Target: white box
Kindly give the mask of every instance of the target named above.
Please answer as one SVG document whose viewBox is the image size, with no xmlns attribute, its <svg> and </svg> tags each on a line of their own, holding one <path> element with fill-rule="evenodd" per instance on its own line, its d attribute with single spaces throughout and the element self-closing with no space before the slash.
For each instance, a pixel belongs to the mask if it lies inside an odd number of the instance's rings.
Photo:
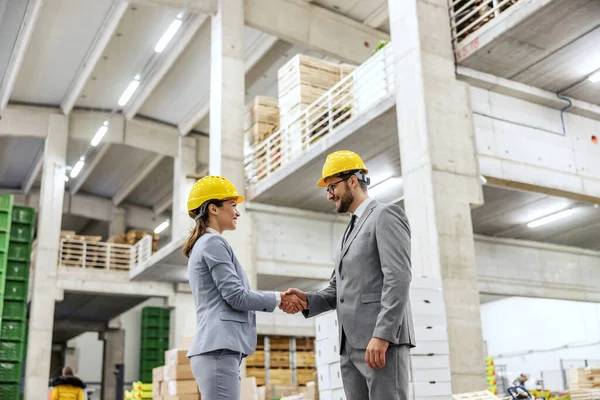
<svg viewBox="0 0 600 400">
<path fill-rule="evenodd" d="M 411 368 L 412 370 L 435 369 L 450 369 L 449 355 L 421 356 L 411 354 L 410 358 Z"/>
<path fill-rule="evenodd" d="M 411 281 L 411 293 L 417 289 L 428 289 L 437 290 L 441 291 L 442 287 L 442 280 L 438 278 L 414 277 L 413 277 Z"/>
<path fill-rule="evenodd" d="M 317 367 L 318 367 L 340 361 L 339 346 L 339 342 L 338 338 L 328 338 L 326 339 L 322 339 L 315 342 L 316 352 L 316 363 Z"/>
<path fill-rule="evenodd" d="M 341 389 L 337 389 L 333 390 L 332 400 L 346 400 L 346 398 L 345 393 L 343 388 L 339 388 Z"/>
<path fill-rule="evenodd" d="M 427 299 L 421 299 L 415 300 L 411 299 L 411 310 L 413 315 L 426 315 L 445 316 L 445 306 L 443 302 L 438 302 L 433 300 Z"/>
<path fill-rule="evenodd" d="M 411 373 L 412 379 L 411 381 L 415 383 L 423 383 L 434 382 L 438 383 L 443 382 L 451 382 L 450 368 L 446 369 L 428 369 L 412 370 Z"/>
<path fill-rule="evenodd" d="M 329 372 L 331 384 L 329 388 L 332 389 L 336 389 L 343 388 L 343 380 L 342 380 L 340 364 L 339 362 L 335 363 L 329 365 L 330 374 Z"/>
<path fill-rule="evenodd" d="M 440 326 L 446 326 L 447 324 L 445 313 L 444 315 L 432 315 L 414 314 L 413 312 L 413 323 L 416 330 L 417 327 Z M 418 345 L 419 338 L 417 335 L 416 339 Z"/>
<path fill-rule="evenodd" d="M 423 356 L 432 355 L 449 355 L 449 348 L 448 341 L 436 341 L 422 340 L 418 340 L 415 347 L 410 350 L 412 355 L 419 355 Z"/>
<path fill-rule="evenodd" d="M 319 399 L 322 400 L 333 400 L 333 391 L 329 390 L 325 390 L 323 391 L 319 391 Z"/>
<path fill-rule="evenodd" d="M 326 390 L 331 389 L 331 383 L 330 370 L 329 365 L 323 365 L 325 366 L 318 367 L 317 371 L 318 379 L 318 384 L 319 390 Z"/>
<path fill-rule="evenodd" d="M 315 318 L 315 330 L 316 334 L 315 339 L 319 340 L 327 338 L 338 338 L 339 334 L 337 316 L 337 311 L 329 311 L 331 312 L 324 313 L 320 315 Z"/>
<path fill-rule="evenodd" d="M 452 396 L 451 382 L 437 382 L 435 383 L 413 383 L 413 392 L 415 397 L 434 396 Z"/>
<path fill-rule="evenodd" d="M 417 344 L 421 341 L 448 341 L 448 337 L 447 330 L 445 325 L 439 325 L 435 326 L 429 325 L 431 326 L 415 326 L 415 336 L 417 340 Z"/>
</svg>

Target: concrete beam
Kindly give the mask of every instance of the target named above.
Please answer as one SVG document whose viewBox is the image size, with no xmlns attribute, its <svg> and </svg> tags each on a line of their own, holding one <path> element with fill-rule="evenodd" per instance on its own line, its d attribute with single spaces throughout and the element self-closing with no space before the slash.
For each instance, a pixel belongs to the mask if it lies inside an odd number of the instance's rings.
<svg viewBox="0 0 600 400">
<path fill-rule="evenodd" d="M 29 45 L 33 31 L 40 13 L 42 0 L 30 0 L 26 11 L 18 34 L 3 78 L 0 83 L 0 110 L 4 110 L 8 103 L 22 62 Z"/>
<path fill-rule="evenodd" d="M 194 37 L 196 33 L 206 20 L 206 16 L 202 15 L 192 15 L 189 19 L 184 22 L 179 34 L 173 41 L 172 45 L 158 57 L 158 61 L 154 64 L 152 68 L 144 77 L 133 98 L 129 102 L 123 112 L 125 116 L 128 120 L 132 119 L 137 113 L 147 99 L 176 61 Z"/>
<path fill-rule="evenodd" d="M 389 35 L 336 13 L 302 0 L 281 0 L 277 2 L 277 7 L 273 7 L 271 0 L 246 0 L 245 9 L 245 19 L 246 25 L 326 55 L 349 62 L 360 64 L 370 57 L 373 50 L 380 40 L 389 40 Z"/>
<path fill-rule="evenodd" d="M 39 175 L 42 169 L 43 161 L 43 151 L 40 151 L 40 154 L 38 154 L 37 160 L 34 165 L 30 170 L 27 175 L 25 181 L 22 186 L 22 190 L 24 194 L 28 194 Z"/>
<path fill-rule="evenodd" d="M 69 319 L 70 320 L 58 320 L 54 322 L 54 331 L 70 331 L 93 332 L 103 332 L 106 328 L 106 323 L 102 322 L 94 321 Z"/>
<path fill-rule="evenodd" d="M 154 156 L 139 170 L 138 170 L 126 184 L 122 186 L 114 196 L 112 200 L 114 205 L 117 206 L 121 204 L 139 185 L 156 167 L 164 158 L 164 156 L 159 154 Z"/>
<path fill-rule="evenodd" d="M 371 13 L 363 22 L 367 26 L 377 29 L 382 26 L 385 21 L 389 16 L 388 6 L 387 2 L 383 2 L 380 6 Z"/>
<path fill-rule="evenodd" d="M 173 203 L 173 198 L 172 194 L 167 194 L 164 198 L 157 203 L 153 210 L 155 215 L 160 215 L 166 212 L 166 211 Z"/>
<path fill-rule="evenodd" d="M 124 0 L 113 0 L 113 2 L 84 60 L 76 74 L 61 104 L 61 108 L 65 114 L 69 114 L 72 110 L 91 74 L 101 56 L 117 28 L 121 19 L 128 7 L 128 2 Z"/>
<path fill-rule="evenodd" d="M 71 181 L 70 189 L 69 191 L 71 195 L 76 195 L 87 179 L 91 175 L 95 168 L 110 148 L 110 143 L 104 143 L 103 145 L 102 143 L 93 156 L 92 160 L 86 160 L 86 165 L 79 175 Z"/>
<path fill-rule="evenodd" d="M 193 12 L 211 15 L 216 13 L 217 7 L 217 0 L 131 0 L 132 3 L 148 4 L 173 8 L 180 9 L 187 9 Z"/>
</svg>

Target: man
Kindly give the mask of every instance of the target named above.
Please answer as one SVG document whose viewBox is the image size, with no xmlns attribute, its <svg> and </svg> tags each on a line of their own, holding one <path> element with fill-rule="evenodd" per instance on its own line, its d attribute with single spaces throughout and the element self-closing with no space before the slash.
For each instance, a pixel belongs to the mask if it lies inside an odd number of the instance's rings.
<svg viewBox="0 0 600 400">
<path fill-rule="evenodd" d="M 516 378 L 513 382 L 513 386 L 525 386 L 525 384 L 528 380 L 528 378 L 527 374 L 523 373 L 521 373 L 519 377 Z"/>
<path fill-rule="evenodd" d="M 338 213 L 351 213 L 352 217 L 346 231 L 336 247 L 335 268 L 328 287 L 321 291 L 304 293 L 297 289 L 289 289 L 287 293 L 294 293 L 307 300 L 309 304 L 302 314 L 307 318 L 337 308 L 340 338 L 341 370 L 347 400 L 408 400 L 409 348 L 415 346 L 413 326 L 409 300 L 409 288 L 411 280 L 410 245 L 410 227 L 404 211 L 397 205 L 382 204 L 369 197 L 367 187 L 370 182 L 365 164 L 358 155 L 350 151 L 339 151 L 328 155 L 317 186 L 326 187 L 328 199 L 334 202 Z M 294 312 L 283 304 L 282 309 L 287 312 Z"/>
</svg>

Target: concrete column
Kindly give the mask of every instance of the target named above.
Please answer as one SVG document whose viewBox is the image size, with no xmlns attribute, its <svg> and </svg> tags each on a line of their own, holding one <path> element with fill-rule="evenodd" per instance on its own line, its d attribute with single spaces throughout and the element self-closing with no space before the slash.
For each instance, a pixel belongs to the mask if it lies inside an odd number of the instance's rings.
<svg viewBox="0 0 600 400">
<path fill-rule="evenodd" d="M 211 48 L 210 142 L 209 175 L 221 175 L 231 180 L 240 192 L 245 193 L 243 120 L 245 107 L 244 28 L 244 0 L 220 0 L 217 14 L 212 17 Z M 243 204 L 237 207 L 242 215 L 236 231 L 225 233 L 226 238 L 231 244 L 239 260 L 246 270 L 252 286 L 256 287 L 256 276 L 253 257 L 253 247 L 247 243 L 252 243 L 252 223 L 249 214 L 245 213 L 245 208 Z"/>
<path fill-rule="evenodd" d="M 65 167 L 66 159 L 69 121 L 67 116 L 52 114 L 49 120 L 48 136 L 45 141 L 40 199 L 39 216 L 37 230 L 37 253 L 33 270 L 33 285 L 31 302 L 26 369 L 25 400 L 35 400 L 42 399 L 47 397 L 51 356 L 52 336 L 53 330 L 59 243 L 62 218 L 64 190 L 66 169 Z"/>
<path fill-rule="evenodd" d="M 121 329 L 109 329 L 109 330 L 99 333 L 100 339 L 104 341 L 104 354 L 102 374 L 102 400 L 116 400 L 116 386 L 115 365 L 124 363 L 125 330 Z"/>
<path fill-rule="evenodd" d="M 391 34 L 396 68 L 396 101 L 400 150 L 406 209 L 412 227 L 413 273 L 417 276 L 442 278 L 449 342 L 452 386 L 453 394 L 481 390 L 486 387 L 484 368 L 484 354 L 470 205 L 483 203 L 483 199 L 477 161 L 474 129 L 467 85 L 456 80 L 448 13 L 447 0 L 389 0 Z"/>
<path fill-rule="evenodd" d="M 109 236 L 124 235 L 126 231 L 126 222 L 125 209 L 117 207 L 113 207 L 111 214 L 111 220 L 109 226 Z"/>
<path fill-rule="evenodd" d="M 174 183 L 172 212 L 171 229 L 173 239 L 183 236 L 187 236 L 190 230 L 194 225 L 194 221 L 189 217 L 187 209 L 187 200 L 190 190 L 196 179 L 187 177 L 196 175 L 196 140 L 191 137 L 180 136 L 178 143 L 178 154 L 174 161 Z"/>
<path fill-rule="evenodd" d="M 168 306 L 172 308 L 170 318 L 170 348 L 182 348 L 182 340 L 184 336 L 194 336 L 197 327 L 196 312 L 193 297 L 187 284 L 179 284 L 180 287 L 185 286 L 187 290 L 178 289 L 176 293 L 168 301 Z"/>
</svg>

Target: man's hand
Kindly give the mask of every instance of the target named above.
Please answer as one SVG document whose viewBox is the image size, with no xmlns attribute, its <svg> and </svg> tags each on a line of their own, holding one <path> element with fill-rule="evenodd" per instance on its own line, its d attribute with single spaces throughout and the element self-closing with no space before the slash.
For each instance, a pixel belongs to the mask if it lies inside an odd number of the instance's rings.
<svg viewBox="0 0 600 400">
<path fill-rule="evenodd" d="M 367 365 L 371 368 L 376 369 L 380 369 L 384 367 L 386 363 L 385 356 L 387 350 L 389 345 L 389 341 L 379 338 L 373 337 L 370 341 L 367 347 L 365 357 Z"/>
<path fill-rule="evenodd" d="M 308 303 L 305 294 L 301 291 L 297 289 L 289 289 L 285 292 L 281 292 L 281 300 L 280 309 L 289 314 L 294 314 L 302 311 L 308 307 Z"/>
</svg>

